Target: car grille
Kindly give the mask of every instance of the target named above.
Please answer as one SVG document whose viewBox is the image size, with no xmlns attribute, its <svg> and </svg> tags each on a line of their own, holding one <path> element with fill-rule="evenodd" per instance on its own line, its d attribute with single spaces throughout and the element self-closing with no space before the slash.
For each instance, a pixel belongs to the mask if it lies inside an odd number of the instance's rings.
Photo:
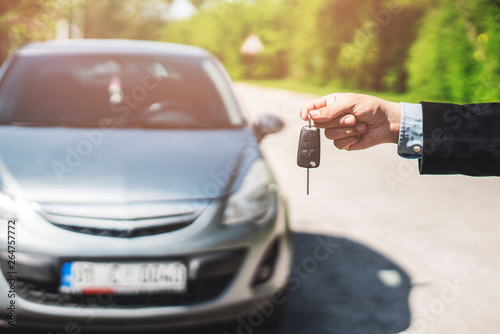
<svg viewBox="0 0 500 334">
<path fill-rule="evenodd" d="M 117 205 L 107 205 L 43 204 L 33 203 L 36 210 L 45 220 L 60 228 L 74 232 L 98 236 L 124 238 L 130 238 L 161 234 L 180 230 L 192 224 L 201 214 L 209 202 L 190 203 L 176 202 L 164 202 L 162 203 L 141 203 Z"/>
<path fill-rule="evenodd" d="M 187 222 L 183 222 L 164 226 L 141 228 L 130 230 L 111 229 L 101 228 L 92 228 L 75 226 L 71 226 L 59 224 L 53 224 L 59 227 L 66 230 L 79 233 L 105 237 L 130 238 L 154 235 L 166 233 L 176 231 L 188 226 L 195 221 L 194 219 Z"/>
<path fill-rule="evenodd" d="M 188 292 L 184 294 L 169 294 L 165 293 L 161 294 L 137 295 L 71 295 L 59 293 L 57 285 L 45 284 L 30 282 L 19 279 L 16 283 L 16 287 L 19 297 L 32 302 L 48 305 L 78 307 L 109 308 L 137 308 L 171 306 L 179 306 L 195 304 L 211 300 L 221 294 L 231 281 L 234 275 L 225 275 L 217 277 L 211 277 L 200 279 L 196 281 L 188 282 Z"/>
<path fill-rule="evenodd" d="M 208 301 L 218 297 L 229 285 L 237 273 L 247 253 L 246 248 L 196 254 L 184 259 L 189 268 L 187 284 L 187 291 L 183 293 L 158 292 L 154 293 L 119 295 L 96 295 L 68 294 L 59 292 L 61 265 L 65 260 L 54 259 L 52 265 L 49 260 L 42 269 L 30 262 L 24 263 L 20 262 L 16 265 L 19 269 L 16 280 L 16 292 L 19 297 L 32 302 L 46 305 L 80 307 L 107 308 L 136 308 L 191 305 Z M 1 269 L 6 278 L 9 270 L 6 266 L 2 264 Z M 106 261 L 117 263 L 117 259 L 107 259 Z M 152 261 L 150 258 L 142 261 Z M 168 259 L 172 261 L 176 259 Z"/>
</svg>

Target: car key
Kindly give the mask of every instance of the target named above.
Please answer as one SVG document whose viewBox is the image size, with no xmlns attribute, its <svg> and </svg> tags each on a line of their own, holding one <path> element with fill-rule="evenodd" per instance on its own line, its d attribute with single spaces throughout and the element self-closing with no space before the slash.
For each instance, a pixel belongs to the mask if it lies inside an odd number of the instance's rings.
<svg viewBox="0 0 500 334">
<path fill-rule="evenodd" d="M 297 161 L 298 166 L 305 168 L 307 168 L 307 195 L 309 195 L 309 169 L 319 167 L 320 163 L 320 132 L 319 128 L 311 125 L 311 118 L 309 113 L 308 116 L 308 120 L 309 124 L 301 129 L 301 133 L 300 133 L 298 150 Z"/>
</svg>

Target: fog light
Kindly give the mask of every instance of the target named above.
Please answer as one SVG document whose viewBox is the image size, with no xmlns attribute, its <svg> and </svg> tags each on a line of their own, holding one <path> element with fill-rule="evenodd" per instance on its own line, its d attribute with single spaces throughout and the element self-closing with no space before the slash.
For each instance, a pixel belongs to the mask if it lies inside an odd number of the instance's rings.
<svg viewBox="0 0 500 334">
<path fill-rule="evenodd" d="M 259 266 L 257 267 L 256 274 L 253 281 L 252 286 L 255 286 L 263 283 L 267 281 L 272 277 L 279 252 L 279 247 L 281 238 L 277 238 L 272 244 L 266 252 Z"/>
<path fill-rule="evenodd" d="M 267 281 L 270 277 L 273 271 L 272 269 L 273 269 L 271 265 L 263 265 L 258 271 L 256 277 L 256 281 L 259 282 L 263 282 Z"/>
</svg>

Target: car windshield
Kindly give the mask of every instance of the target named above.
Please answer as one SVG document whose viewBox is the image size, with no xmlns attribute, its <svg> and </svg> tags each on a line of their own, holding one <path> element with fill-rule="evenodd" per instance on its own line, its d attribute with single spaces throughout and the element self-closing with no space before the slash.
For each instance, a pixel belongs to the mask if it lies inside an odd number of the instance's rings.
<svg viewBox="0 0 500 334">
<path fill-rule="evenodd" d="M 18 56 L 0 85 L 0 124 L 35 126 L 62 126 L 91 127 L 108 126 L 140 128 L 229 128 L 243 125 L 243 120 L 225 79 L 212 60 L 185 59 L 178 56 L 110 55 L 95 54 L 91 55 L 37 55 Z"/>
</svg>

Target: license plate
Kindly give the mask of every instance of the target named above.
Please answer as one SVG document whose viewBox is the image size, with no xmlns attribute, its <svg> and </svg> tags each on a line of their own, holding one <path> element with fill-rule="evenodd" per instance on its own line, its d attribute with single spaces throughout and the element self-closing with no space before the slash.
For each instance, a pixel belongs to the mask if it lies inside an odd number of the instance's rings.
<svg viewBox="0 0 500 334">
<path fill-rule="evenodd" d="M 184 293 L 187 289 L 187 267 L 181 262 L 126 263 L 106 263 L 84 262 L 68 262 L 63 265 L 61 271 L 61 281 L 60 292 L 71 294 L 99 294 L 103 293 L 112 294 L 137 294 L 165 292 L 176 293 Z"/>
</svg>

